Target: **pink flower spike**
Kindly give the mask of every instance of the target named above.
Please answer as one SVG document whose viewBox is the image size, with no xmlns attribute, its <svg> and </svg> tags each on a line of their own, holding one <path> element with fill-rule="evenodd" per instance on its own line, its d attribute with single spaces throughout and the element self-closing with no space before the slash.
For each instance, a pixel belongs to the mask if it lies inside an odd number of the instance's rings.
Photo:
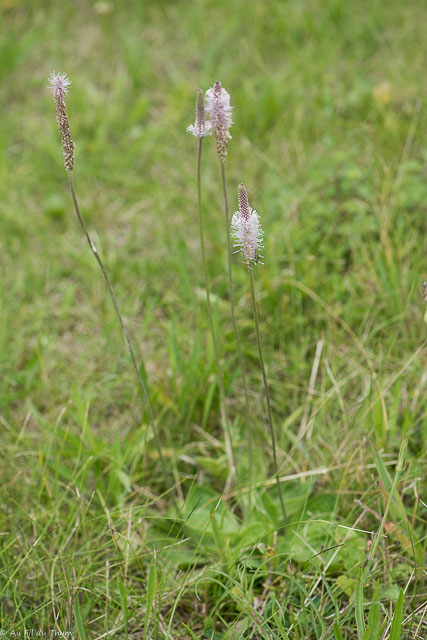
<svg viewBox="0 0 427 640">
<path fill-rule="evenodd" d="M 257 264 L 263 256 L 259 253 L 263 248 L 263 233 L 257 212 L 249 206 L 246 189 L 242 183 L 238 188 L 238 194 L 239 210 L 233 214 L 231 225 L 231 230 L 234 241 L 234 247 L 243 254 L 243 258 L 248 266 L 251 262 Z"/>
<path fill-rule="evenodd" d="M 216 82 L 213 87 L 206 92 L 206 107 L 212 123 L 212 129 L 216 139 L 218 157 L 223 164 L 226 160 L 228 140 L 232 137 L 229 130 L 233 123 L 232 118 L 232 108 L 230 104 L 230 95 L 222 86 L 220 82 Z"/>
<path fill-rule="evenodd" d="M 206 121 L 205 116 L 204 94 L 203 90 L 199 88 L 197 92 L 196 105 L 196 113 L 195 124 L 187 126 L 187 131 L 196 137 L 200 139 L 205 137 L 211 135 L 212 129 L 210 121 Z"/>
<path fill-rule="evenodd" d="M 62 97 L 68 94 L 68 87 L 72 84 L 68 77 L 66 73 L 61 73 L 57 74 L 53 71 L 49 76 L 48 80 L 49 84 L 48 88 L 52 89 L 54 97 Z"/>
</svg>

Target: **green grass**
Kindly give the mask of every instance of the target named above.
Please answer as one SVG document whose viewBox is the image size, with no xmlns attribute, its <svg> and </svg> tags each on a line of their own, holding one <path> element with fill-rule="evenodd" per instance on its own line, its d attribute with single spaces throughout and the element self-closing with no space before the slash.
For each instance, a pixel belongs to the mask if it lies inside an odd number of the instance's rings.
<svg viewBox="0 0 427 640">
<path fill-rule="evenodd" d="M 425 179 L 425 9 L 422 1 L 228 2 L 221 0 L 95 3 L 20 2 L 0 2 L 0 96 L 2 111 L 0 134 L 0 456 L 0 626 L 10 638 L 31 629 L 71 631 L 75 638 L 218 639 L 372 640 L 425 637 L 425 492 L 427 422 L 425 408 L 423 261 L 427 191 Z M 237 207 L 237 184 L 243 180 L 265 230 L 265 266 L 257 265 L 255 283 L 278 442 L 278 461 L 289 524 L 283 530 L 272 462 L 246 271 L 236 256 L 234 265 L 237 311 L 254 416 L 254 502 L 248 510 L 247 424 L 228 299 L 227 254 L 219 168 L 212 139 L 204 143 L 203 192 L 208 261 L 229 417 L 239 474 L 230 490 L 223 492 L 229 471 L 220 419 L 215 362 L 206 309 L 197 220 L 196 141 L 184 131 L 192 119 L 196 88 L 208 88 L 218 78 L 230 92 L 235 111 L 226 172 L 232 211 Z M 115 316 L 102 279 L 73 213 L 47 77 L 52 70 L 67 72 L 73 83 L 67 103 L 76 149 L 75 183 L 84 216 L 111 276 L 123 315 L 143 358 L 169 475 L 165 478 Z M 408 439 L 404 466 L 395 467 L 403 437 Z"/>
</svg>

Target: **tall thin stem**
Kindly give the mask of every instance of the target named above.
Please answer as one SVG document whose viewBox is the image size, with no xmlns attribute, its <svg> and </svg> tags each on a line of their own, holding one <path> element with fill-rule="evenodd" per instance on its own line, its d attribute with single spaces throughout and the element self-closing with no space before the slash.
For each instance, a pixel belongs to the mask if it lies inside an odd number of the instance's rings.
<svg viewBox="0 0 427 640">
<path fill-rule="evenodd" d="M 202 138 L 200 138 L 198 147 L 197 166 L 198 209 L 200 238 L 203 267 L 205 283 L 207 308 L 212 339 L 214 350 L 215 363 L 216 367 L 219 393 L 221 420 L 223 425 L 227 452 L 232 473 L 234 475 L 236 468 L 235 458 L 231 434 L 225 408 L 225 396 L 222 372 L 220 362 L 218 345 L 215 332 L 210 295 L 209 277 L 206 256 L 203 227 L 202 205 L 201 192 L 201 167 L 202 145 Z"/>
<path fill-rule="evenodd" d="M 228 278 L 230 305 L 233 329 L 236 343 L 240 368 L 245 400 L 245 411 L 247 423 L 248 443 L 248 464 L 249 486 L 249 507 L 252 501 L 253 485 L 253 441 L 252 426 L 250 412 L 248 387 L 247 383 L 246 372 L 236 320 L 233 279 L 232 276 L 232 248 L 230 236 L 230 218 L 227 191 L 225 172 L 225 163 L 220 161 L 224 203 L 224 208 L 226 227 L 227 247 L 228 269 Z"/>
<path fill-rule="evenodd" d="M 273 465 L 276 478 L 282 513 L 284 521 L 285 523 L 287 519 L 286 512 L 282 494 L 278 467 L 276 449 L 276 440 L 271 407 L 270 395 L 265 368 L 262 348 L 259 327 L 259 321 L 254 288 L 253 273 L 251 266 L 248 264 L 248 272 L 250 284 L 251 297 L 258 348 L 260 364 L 261 368 L 265 393 L 268 417 L 268 423 L 271 437 L 273 460 Z"/>
<path fill-rule="evenodd" d="M 139 391 L 147 411 L 149 421 L 154 437 L 160 461 L 165 477 L 167 477 L 166 468 L 162 454 L 159 437 L 147 388 L 137 364 L 134 350 L 130 336 L 124 324 L 123 320 L 115 295 L 112 284 L 99 253 L 95 245 L 92 240 L 86 225 L 81 214 L 75 190 L 73 176 L 73 171 L 68 171 L 70 189 L 75 210 L 79 223 L 86 237 L 87 241 L 100 268 L 109 292 L 120 326 L 125 343 L 128 350 L 133 367 L 135 371 Z"/>
</svg>

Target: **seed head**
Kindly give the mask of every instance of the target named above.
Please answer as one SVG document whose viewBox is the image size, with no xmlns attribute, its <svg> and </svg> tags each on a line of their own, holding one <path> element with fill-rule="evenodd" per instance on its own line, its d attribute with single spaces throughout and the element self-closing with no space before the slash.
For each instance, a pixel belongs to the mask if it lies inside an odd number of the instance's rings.
<svg viewBox="0 0 427 640">
<path fill-rule="evenodd" d="M 232 218 L 231 227 L 232 236 L 234 240 L 234 246 L 242 253 L 244 261 L 249 265 L 251 262 L 257 263 L 262 256 L 259 251 L 263 248 L 263 232 L 260 223 L 259 217 L 256 211 L 252 209 L 249 205 L 246 189 L 242 183 L 238 188 L 238 196 L 239 210 L 234 213 Z"/>
<path fill-rule="evenodd" d="M 65 102 L 65 97 L 68 93 L 68 87 L 72 84 L 66 73 L 61 73 L 57 74 L 54 72 L 49 75 L 49 88 L 52 88 L 55 103 L 57 122 L 61 137 L 65 168 L 69 172 L 73 171 L 74 165 L 74 142 L 71 133 Z"/>
<path fill-rule="evenodd" d="M 238 187 L 238 203 L 240 215 L 247 221 L 250 217 L 251 211 L 248 200 L 247 193 L 245 186 L 241 182 Z"/>
<path fill-rule="evenodd" d="M 212 127 L 216 141 L 218 158 L 221 162 L 225 163 L 227 151 L 228 140 L 232 137 L 229 130 L 233 123 L 232 118 L 232 108 L 230 104 L 230 95 L 222 86 L 220 82 L 216 82 L 213 87 L 206 92 L 206 107 L 212 123 Z"/>
<path fill-rule="evenodd" d="M 200 139 L 209 135 L 211 135 L 212 129 L 211 122 L 205 120 L 205 113 L 204 94 L 203 90 L 199 88 L 197 92 L 196 103 L 196 111 L 195 124 L 187 126 L 187 132 L 191 133 L 196 137 Z"/>
</svg>

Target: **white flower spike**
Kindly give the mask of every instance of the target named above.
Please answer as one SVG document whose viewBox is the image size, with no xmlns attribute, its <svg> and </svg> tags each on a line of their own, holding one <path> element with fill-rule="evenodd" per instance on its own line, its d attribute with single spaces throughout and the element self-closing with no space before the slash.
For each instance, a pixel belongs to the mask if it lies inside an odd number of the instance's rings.
<svg viewBox="0 0 427 640">
<path fill-rule="evenodd" d="M 216 139 L 218 157 L 221 162 L 225 163 L 227 151 L 228 140 L 232 137 L 229 130 L 233 123 L 232 118 L 232 108 L 230 104 L 230 95 L 222 86 L 220 82 L 216 82 L 213 87 L 207 90 L 206 95 L 206 109 L 211 119 L 213 132 Z"/>
<path fill-rule="evenodd" d="M 263 256 L 259 253 L 263 248 L 263 233 L 257 212 L 250 207 L 245 186 L 241 183 L 238 187 L 238 196 L 239 210 L 233 214 L 231 225 L 231 229 L 235 247 L 242 253 L 244 261 L 248 266 L 252 263 L 258 263 Z"/>
</svg>

